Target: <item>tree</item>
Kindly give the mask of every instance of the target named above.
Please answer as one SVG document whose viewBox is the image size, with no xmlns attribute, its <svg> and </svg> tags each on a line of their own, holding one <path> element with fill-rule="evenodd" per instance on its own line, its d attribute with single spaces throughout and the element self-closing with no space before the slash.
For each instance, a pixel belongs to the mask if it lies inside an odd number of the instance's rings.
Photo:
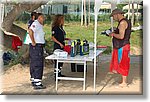
<svg viewBox="0 0 150 102">
<path fill-rule="evenodd" d="M 81 11 L 81 26 L 83 26 L 83 9 L 84 7 L 83 0 L 82 0 Z"/>
<path fill-rule="evenodd" d="M 128 21 L 130 18 L 130 0 L 129 1 L 128 6 L 129 4 L 128 13 Z"/>
<path fill-rule="evenodd" d="M 89 3 L 88 9 L 89 7 L 88 17 L 88 21 L 87 18 L 87 12 L 86 5 L 87 7 L 86 2 L 86 0 L 82 0 L 81 14 L 81 26 L 84 26 L 82 25 L 87 26 L 88 24 L 89 21 L 90 23 L 90 0 L 89 0 L 88 5 Z"/>
<path fill-rule="evenodd" d="M 5 30 L 5 33 L 1 33 L 4 35 L 2 35 L 4 39 L 2 40 L 4 41 L 3 46 L 6 48 L 11 48 L 11 42 L 12 44 L 11 39 L 12 39 L 10 35 L 7 35 L 7 33 L 16 35 L 20 37 L 23 42 L 26 32 L 26 30 L 14 24 L 14 21 L 18 18 L 16 17 L 22 13 L 22 12 L 26 11 L 31 12 L 38 8 L 42 5 L 48 2 L 49 0 L 40 1 L 36 2 L 36 0 L 32 0 L 32 2 L 11 2 L 12 5 L 14 5 L 12 10 L 8 13 L 6 17 L 5 16 L 1 25 L 2 29 L 0 29 L 4 32 Z M 28 45 L 27 47 L 27 45 L 23 45 L 20 50 L 20 52 L 24 53 L 26 55 Z M 5 5 L 7 5 L 7 2 L 4 2 Z"/>
<path fill-rule="evenodd" d="M 87 22 L 86 9 L 86 0 L 84 0 L 84 25 L 87 26 Z"/>
<path fill-rule="evenodd" d="M 87 1 L 89 1 L 88 4 L 88 26 L 90 23 L 90 0 Z"/>
<path fill-rule="evenodd" d="M 131 23 L 133 27 L 134 25 L 134 18 L 135 20 L 134 11 L 134 3 L 132 3 L 132 14 Z"/>
</svg>

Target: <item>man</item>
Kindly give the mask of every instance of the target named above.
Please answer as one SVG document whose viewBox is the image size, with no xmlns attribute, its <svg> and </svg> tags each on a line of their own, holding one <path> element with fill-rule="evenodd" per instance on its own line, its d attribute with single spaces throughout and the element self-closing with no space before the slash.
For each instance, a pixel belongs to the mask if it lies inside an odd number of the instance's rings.
<svg viewBox="0 0 150 102">
<path fill-rule="evenodd" d="M 30 41 L 30 38 L 28 34 L 28 31 L 33 22 L 37 19 L 37 13 L 36 12 L 32 12 L 31 14 L 31 18 L 28 22 L 27 24 L 28 28 L 25 39 L 24 40 L 24 44 L 27 44 L 28 45 Z"/>
<path fill-rule="evenodd" d="M 37 19 L 37 13 L 36 12 L 32 12 L 31 14 L 31 18 L 28 22 L 28 30 L 34 21 L 35 20 Z"/>
<path fill-rule="evenodd" d="M 29 47 L 30 63 L 30 68 L 31 82 L 35 90 L 36 89 L 45 89 L 46 87 L 41 83 L 43 74 L 44 60 L 43 53 L 43 49 L 45 42 L 44 36 L 45 34 L 43 30 L 43 27 L 44 17 L 42 13 L 38 13 L 37 15 L 38 15 L 37 21 L 36 19 L 32 24 L 29 29 L 29 33 L 31 41 L 29 45 L 30 49 Z"/>
<path fill-rule="evenodd" d="M 118 73 L 122 75 L 122 81 L 120 85 L 119 83 L 119 87 L 123 87 L 122 88 L 127 86 L 127 77 L 129 72 L 130 62 L 129 54 L 130 50 L 130 42 L 131 26 L 131 22 L 128 20 L 123 16 L 124 12 L 118 9 L 116 9 L 112 11 L 111 15 L 116 22 L 117 20 L 118 24 L 117 29 L 115 30 L 116 31 L 111 33 L 108 35 L 114 38 L 112 39 L 113 47 L 112 60 L 110 66 L 110 71 L 114 73 Z"/>
</svg>

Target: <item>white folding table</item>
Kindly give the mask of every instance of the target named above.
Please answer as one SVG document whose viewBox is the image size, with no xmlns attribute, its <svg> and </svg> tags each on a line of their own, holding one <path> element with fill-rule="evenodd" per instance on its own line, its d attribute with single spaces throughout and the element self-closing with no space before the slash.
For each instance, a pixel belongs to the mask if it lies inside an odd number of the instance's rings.
<svg viewBox="0 0 150 102">
<path fill-rule="evenodd" d="M 85 86 L 86 76 L 86 66 L 87 62 L 91 62 L 90 61 L 92 62 L 94 58 L 94 51 L 92 50 L 90 50 L 88 55 L 84 55 L 84 56 L 77 55 L 74 57 L 70 57 L 70 55 L 66 56 L 68 57 L 66 58 L 59 57 L 53 54 L 46 57 L 45 59 L 53 60 L 57 60 L 56 75 L 56 89 L 57 91 L 58 79 L 63 80 L 70 80 L 83 81 L 83 90 L 85 90 Z M 79 78 L 67 77 L 59 77 L 58 74 L 58 64 L 59 62 L 68 63 L 80 63 L 84 64 L 84 77 L 83 78 Z M 100 49 L 96 51 L 96 56 L 99 56 L 104 50 L 105 49 Z"/>
</svg>

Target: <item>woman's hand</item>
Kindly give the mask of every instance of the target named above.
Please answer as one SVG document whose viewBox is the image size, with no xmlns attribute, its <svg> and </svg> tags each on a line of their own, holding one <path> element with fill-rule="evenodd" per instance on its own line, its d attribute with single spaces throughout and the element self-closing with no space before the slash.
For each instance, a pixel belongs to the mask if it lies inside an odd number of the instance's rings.
<svg viewBox="0 0 150 102">
<path fill-rule="evenodd" d="M 64 45 L 60 43 L 59 46 L 60 44 L 61 48 L 64 48 Z"/>
</svg>

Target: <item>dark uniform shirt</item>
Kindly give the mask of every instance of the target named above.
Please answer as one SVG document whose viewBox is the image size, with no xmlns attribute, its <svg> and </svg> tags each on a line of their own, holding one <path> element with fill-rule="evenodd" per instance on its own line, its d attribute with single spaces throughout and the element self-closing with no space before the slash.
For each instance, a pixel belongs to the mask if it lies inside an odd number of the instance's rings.
<svg viewBox="0 0 150 102">
<path fill-rule="evenodd" d="M 56 26 L 52 28 L 52 36 L 54 36 L 56 40 L 60 42 L 61 44 L 65 45 L 65 41 L 64 43 L 65 39 L 65 37 L 66 33 L 63 28 L 63 27 Z M 63 50 L 59 44 L 55 42 L 54 43 L 54 50 L 57 49 L 62 49 Z"/>
<path fill-rule="evenodd" d="M 31 19 L 31 20 L 28 21 L 28 30 L 32 24 L 32 23 L 35 21 Z"/>
</svg>

